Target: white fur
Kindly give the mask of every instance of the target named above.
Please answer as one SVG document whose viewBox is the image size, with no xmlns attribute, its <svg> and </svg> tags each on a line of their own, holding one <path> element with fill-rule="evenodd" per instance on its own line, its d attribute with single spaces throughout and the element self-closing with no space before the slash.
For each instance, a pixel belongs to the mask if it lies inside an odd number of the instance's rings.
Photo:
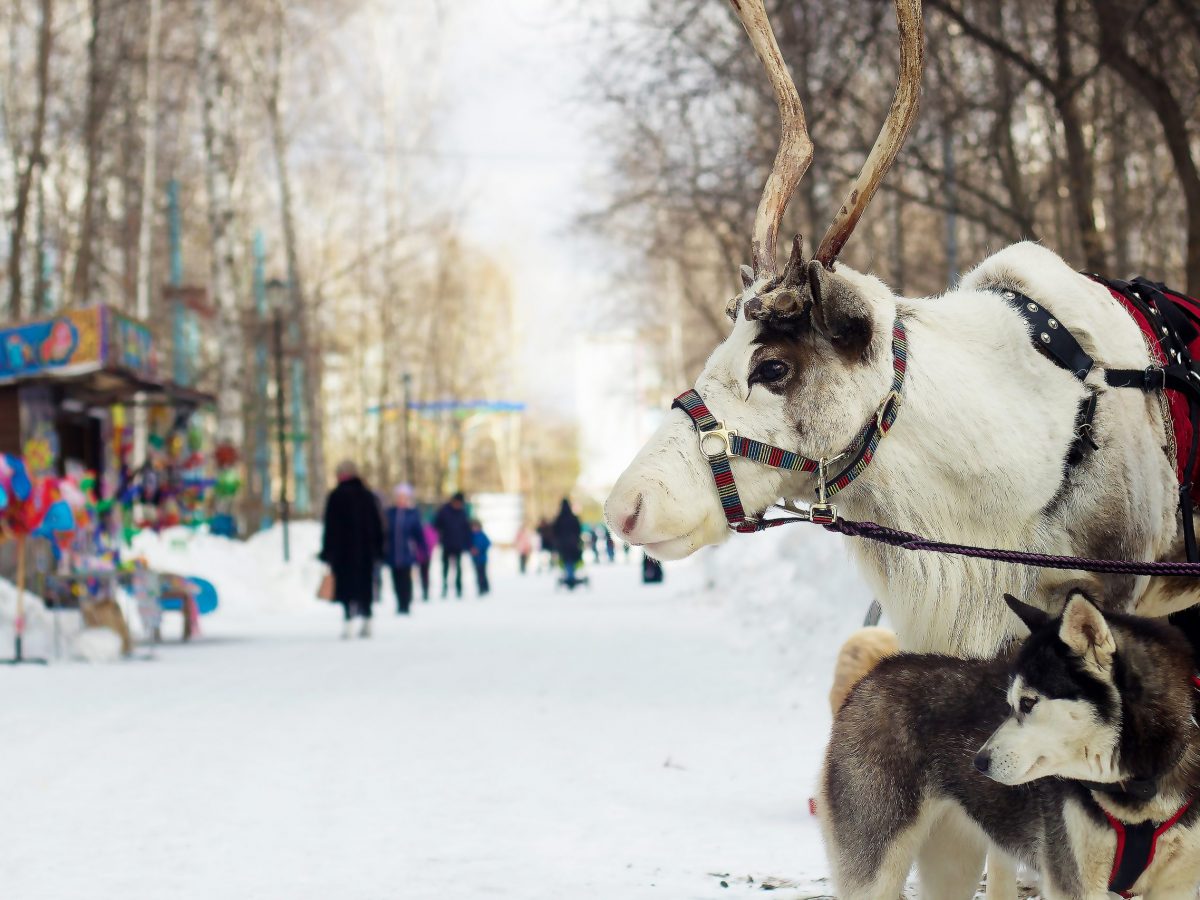
<svg viewBox="0 0 1200 900">
<path fill-rule="evenodd" d="M 891 380 L 890 326 L 898 308 L 907 325 L 910 361 L 899 418 L 865 473 L 836 499 L 842 513 L 955 543 L 1071 554 L 1091 529 L 1115 527 L 1102 514 L 1121 524 L 1133 555 L 1149 559 L 1164 557 L 1176 535 L 1176 485 L 1167 429 L 1158 397 L 1130 389 L 1106 390 L 1101 400 L 1101 451 L 1096 454 L 1099 477 L 1068 492 L 1056 519 L 1044 512 L 1063 482 L 1061 449 L 1069 443 L 1083 388 L 1075 378 L 1033 351 L 1026 322 L 993 291 L 980 289 L 998 278 L 1013 278 L 1066 325 L 1101 366 L 1143 368 L 1151 361 L 1139 328 L 1105 289 L 1074 271 L 1049 249 L 1022 242 L 993 255 L 963 280 L 961 287 L 937 298 L 899 299 L 877 279 L 839 266 L 838 270 L 871 305 L 875 321 L 868 366 L 831 366 L 814 391 L 801 439 L 785 414 L 784 399 L 763 389 L 747 390 L 747 363 L 761 325 L 740 317 L 727 340 L 715 349 L 695 386 L 715 415 L 738 433 L 814 456 L 840 452 L 885 397 Z M 1048 608 L 1079 575 L 896 549 L 854 539 L 851 548 L 907 650 L 991 654 L 1012 632 L 1012 618 L 1001 599 L 1006 591 Z M 625 536 L 662 559 L 677 559 L 729 536 L 718 499 L 689 418 L 679 410 L 672 411 L 616 484 L 605 509 L 611 526 L 621 532 L 637 508 L 636 527 Z M 746 511 L 756 513 L 783 497 L 813 500 L 813 478 L 737 459 L 731 463 Z M 1137 611 L 1161 615 L 1168 608 L 1145 602 Z M 1145 595 L 1147 579 L 1140 579 L 1131 594 Z M 1102 384 L 1098 369 L 1087 380 Z"/>
<path fill-rule="evenodd" d="M 1117 768 L 1119 723 L 1106 723 L 1099 718 L 1091 704 L 1081 701 L 1037 697 L 1037 703 L 1028 714 L 1017 713 L 1021 699 L 1034 695 L 1018 676 L 1011 685 L 1007 696 L 1013 712 L 989 738 L 980 751 L 990 755 L 990 766 L 986 774 L 998 782 L 1009 785 L 1023 784 L 1038 778 L 1053 776 L 1107 783 L 1116 782 L 1127 776 Z"/>
</svg>

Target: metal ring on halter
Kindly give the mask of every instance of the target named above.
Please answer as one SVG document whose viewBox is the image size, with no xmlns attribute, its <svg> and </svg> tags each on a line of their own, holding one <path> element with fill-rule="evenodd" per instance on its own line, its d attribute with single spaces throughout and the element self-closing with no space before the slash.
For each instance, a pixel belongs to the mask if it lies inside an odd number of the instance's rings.
<svg viewBox="0 0 1200 900">
<path fill-rule="evenodd" d="M 698 432 L 701 453 L 710 460 L 730 455 L 730 438 L 736 436 L 736 432 L 724 428 L 722 423 L 718 422 L 715 428 L 705 431 Z M 721 448 L 715 452 L 710 453 L 705 448 L 705 440 L 713 436 L 722 442 Z"/>
</svg>

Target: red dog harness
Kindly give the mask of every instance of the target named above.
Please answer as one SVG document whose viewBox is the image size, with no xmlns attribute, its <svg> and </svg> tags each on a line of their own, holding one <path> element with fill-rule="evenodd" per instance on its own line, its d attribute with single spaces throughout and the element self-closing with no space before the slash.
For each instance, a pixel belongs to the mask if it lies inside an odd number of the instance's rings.
<svg viewBox="0 0 1200 900">
<path fill-rule="evenodd" d="M 1102 812 L 1116 835 L 1117 844 L 1109 882 L 1108 890 L 1127 898 L 1132 896 L 1131 891 L 1139 878 L 1148 870 L 1154 859 L 1159 838 L 1182 819 L 1192 805 L 1193 800 L 1189 799 L 1167 820 L 1158 824 L 1147 822 L 1131 825 L 1123 823 L 1101 807 Z M 1192 679 L 1196 688 L 1200 692 L 1200 675 L 1194 675 Z"/>
</svg>

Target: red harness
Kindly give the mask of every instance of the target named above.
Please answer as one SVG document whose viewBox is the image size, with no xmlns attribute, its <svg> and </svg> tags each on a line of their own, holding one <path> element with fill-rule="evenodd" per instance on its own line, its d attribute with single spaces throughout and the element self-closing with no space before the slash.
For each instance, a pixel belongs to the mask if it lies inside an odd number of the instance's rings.
<svg viewBox="0 0 1200 900">
<path fill-rule="evenodd" d="M 1127 898 L 1132 896 L 1132 888 L 1139 878 L 1148 870 L 1154 859 L 1159 838 L 1182 819 L 1192 805 L 1194 799 L 1188 799 L 1170 818 L 1160 824 L 1149 822 L 1130 825 L 1123 823 L 1101 807 L 1102 812 L 1116 835 L 1116 849 L 1108 889 Z M 1192 682 L 1200 691 L 1200 675 L 1193 675 Z"/>
<path fill-rule="evenodd" d="M 1193 434 L 1193 425 L 1186 396 L 1166 383 L 1166 394 L 1176 448 L 1177 473 L 1180 483 L 1184 483 L 1187 450 L 1191 445 Z M 1134 320 L 1145 337 L 1156 364 L 1163 368 L 1171 363 L 1163 349 L 1160 330 L 1161 326 L 1151 322 L 1143 310 L 1128 296 L 1126 283 L 1102 281 L 1104 285 Z M 1160 285 L 1155 285 L 1161 295 L 1170 301 L 1190 318 L 1200 321 L 1200 302 Z M 1194 359 L 1200 359 L 1200 336 L 1187 343 Z M 1192 498 L 1200 502 L 1200 485 L 1192 484 Z"/>
</svg>

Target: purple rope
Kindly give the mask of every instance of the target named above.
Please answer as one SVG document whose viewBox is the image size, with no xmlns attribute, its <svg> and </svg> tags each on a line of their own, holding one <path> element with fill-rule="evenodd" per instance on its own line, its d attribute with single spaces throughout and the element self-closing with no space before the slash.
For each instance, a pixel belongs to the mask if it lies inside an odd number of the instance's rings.
<svg viewBox="0 0 1200 900">
<path fill-rule="evenodd" d="M 833 523 L 822 525 L 827 530 L 849 536 L 863 538 L 906 550 L 917 550 L 958 555 L 987 560 L 1042 568 L 1078 570 L 1100 573 L 1157 576 L 1169 575 L 1191 577 L 1200 577 L 1200 563 L 1157 561 L 1109 560 L 1034 553 L 1012 550 L 992 549 L 930 540 L 917 535 L 870 522 L 849 521 L 839 517 Z M 779 518 L 762 522 L 762 529 L 793 522 L 809 521 L 801 518 Z"/>
</svg>

